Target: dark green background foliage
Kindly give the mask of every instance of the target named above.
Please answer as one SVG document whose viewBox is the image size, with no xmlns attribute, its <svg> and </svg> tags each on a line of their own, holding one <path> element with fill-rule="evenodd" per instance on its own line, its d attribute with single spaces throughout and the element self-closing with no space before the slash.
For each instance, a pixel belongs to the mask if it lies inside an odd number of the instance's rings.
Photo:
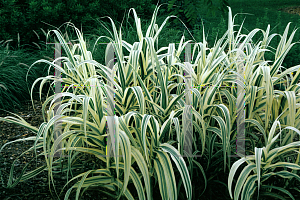
<svg viewBox="0 0 300 200">
<path fill-rule="evenodd" d="M 215 15 L 217 11 L 223 15 L 227 14 L 228 10 L 226 6 L 229 6 L 228 1 L 229 0 L 219 0 L 218 2 L 220 6 L 214 5 L 212 0 L 170 0 L 168 5 L 168 12 L 171 12 L 169 13 L 178 17 L 185 23 L 188 28 L 192 28 L 197 24 L 201 24 L 201 22 L 205 20 L 200 16 L 199 11 L 202 7 L 207 7 L 208 14 L 215 16 Z M 176 27 L 177 26 L 182 27 L 182 26 L 179 20 L 175 20 L 174 22 Z"/>
<path fill-rule="evenodd" d="M 70 21 L 75 24 L 76 27 L 82 27 L 82 31 L 87 31 L 91 27 L 95 27 L 98 23 L 94 19 L 104 16 L 109 16 L 114 20 L 121 22 L 123 18 L 125 11 L 127 12 L 129 8 L 134 7 L 141 18 L 150 18 L 154 9 L 155 5 L 153 2 L 144 0 L 138 1 L 135 0 L 121 1 L 117 3 L 113 0 L 102 1 L 98 0 L 41 0 L 1 0 L 0 3 L 1 12 L 0 19 L 0 36 L 1 40 L 14 39 L 10 46 L 17 46 L 17 35 L 19 32 L 21 44 L 30 44 L 33 42 L 38 42 L 38 39 L 33 30 L 37 32 L 39 35 L 43 35 L 40 29 L 41 27 L 45 30 L 51 30 L 54 28 L 41 22 L 42 21 L 57 27 L 61 26 L 65 22 Z"/>
</svg>

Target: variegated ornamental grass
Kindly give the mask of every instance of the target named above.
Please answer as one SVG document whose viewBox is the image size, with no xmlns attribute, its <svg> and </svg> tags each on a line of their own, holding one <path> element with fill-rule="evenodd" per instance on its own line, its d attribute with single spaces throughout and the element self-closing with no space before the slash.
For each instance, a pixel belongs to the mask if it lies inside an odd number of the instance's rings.
<svg viewBox="0 0 300 200">
<path fill-rule="evenodd" d="M 65 194 L 65 200 L 75 190 L 77 200 L 81 192 L 93 186 L 98 187 L 99 191 L 113 199 L 118 199 L 124 196 L 128 199 L 153 199 L 155 182 L 157 182 L 162 199 L 199 199 L 208 184 L 214 178 L 206 170 L 214 168 L 229 174 L 228 187 L 231 198 L 238 199 L 249 199 L 256 191 L 261 190 L 260 195 L 279 195 L 274 190 L 292 196 L 286 189 L 274 186 L 267 181 L 269 177 L 276 175 L 286 179 L 294 177 L 300 180 L 298 174 L 299 165 L 298 142 L 293 142 L 296 134 L 299 134 L 299 91 L 300 65 L 288 69 L 279 73 L 284 58 L 292 46 L 294 31 L 287 42 L 288 25 L 276 50 L 274 63 L 264 60 L 264 53 L 275 34 L 269 36 L 270 26 L 265 31 L 256 28 L 247 35 L 241 34 L 241 27 L 236 35 L 230 7 L 228 18 L 228 30 L 207 53 L 207 44 L 203 29 L 203 42 L 197 42 L 194 48 L 191 64 L 182 61 L 178 58 L 188 43 L 183 36 L 177 50 L 174 43 L 159 49 L 155 48 L 160 33 L 171 16 L 166 19 L 160 27 L 155 23 L 159 6 L 154 11 L 151 23 L 144 36 L 141 27 L 140 21 L 134 9 L 131 9 L 134 17 L 139 40 L 131 45 L 122 39 L 121 27 L 118 33 L 113 21 L 109 17 L 113 29 L 112 38 L 105 37 L 113 45 L 116 52 L 117 60 L 113 70 L 108 67 L 93 60 L 92 53 L 87 48 L 82 33 L 74 26 L 79 42 L 73 46 L 66 45 L 66 41 L 58 31 L 53 30 L 68 57 L 61 57 L 64 67 L 56 66 L 54 61 L 39 60 L 32 64 L 43 62 L 60 70 L 66 78 L 62 78 L 63 85 L 94 86 L 88 87 L 64 88 L 61 94 L 64 97 L 58 110 L 61 115 L 54 115 L 55 101 L 60 95 L 50 96 L 43 105 L 44 121 L 38 128 L 32 126 L 20 117 L 5 117 L 0 120 L 15 123 L 31 129 L 37 136 L 6 143 L 1 150 L 8 144 L 24 140 L 34 140 L 34 146 L 27 151 L 43 150 L 38 156 L 45 156 L 45 165 L 25 174 L 26 165 L 23 172 L 16 180 L 13 176 L 14 164 L 6 187 L 12 187 L 19 183 L 35 176 L 44 170 L 48 170 L 49 180 L 53 184 L 55 169 L 60 169 L 67 174 L 68 181 L 65 187 L 69 188 Z M 232 87 L 214 87 L 224 85 L 234 86 L 238 75 L 236 68 L 239 61 L 237 52 L 242 52 L 244 56 L 245 70 L 244 83 L 237 83 L 245 88 L 246 128 L 246 139 L 251 141 L 252 146 L 247 151 L 247 156 L 238 160 L 228 157 L 235 152 L 236 130 L 236 89 Z M 179 155 L 184 155 L 183 147 L 184 137 L 182 118 L 184 107 L 184 70 L 190 71 L 194 87 L 192 89 L 192 108 L 194 132 L 194 154 L 203 156 L 203 162 L 191 157 L 185 159 Z M 107 114 L 106 108 L 109 103 L 108 91 L 105 86 L 109 82 L 113 83 L 115 92 L 115 146 L 117 154 L 124 157 L 106 157 L 104 137 L 108 136 L 106 128 Z M 85 161 L 93 163 L 93 167 L 83 173 L 79 173 L 74 170 L 80 166 L 79 157 L 87 154 L 93 155 Z M 193 165 L 200 172 L 203 188 L 201 192 L 192 186 L 195 172 Z M 63 133 L 54 142 L 53 135 L 53 124 L 61 120 Z M 57 77 L 49 75 L 36 80 L 32 88 L 41 80 L 40 93 L 45 81 L 55 81 Z M 274 90 L 274 86 L 288 80 L 287 75 L 292 79 L 285 91 Z M 264 36 L 263 40 L 255 44 L 247 45 L 260 30 Z M 238 167 L 247 163 L 234 185 L 233 180 Z M 62 157 L 50 157 L 60 142 Z M 133 183 L 138 196 L 134 197 L 128 186 Z M 276 125 L 280 123 L 285 130 L 281 132 Z M 285 171 L 273 171 L 279 167 L 286 167 Z M 179 194 L 182 184 L 185 192 L 183 196 Z M 116 73 L 115 77 L 108 76 L 114 69 Z M 262 134 L 260 138 L 252 131 L 258 131 Z M 213 87 L 196 87 L 209 84 Z M 225 53 L 226 46 L 230 50 Z M 124 52 L 123 47 L 130 53 Z"/>
</svg>

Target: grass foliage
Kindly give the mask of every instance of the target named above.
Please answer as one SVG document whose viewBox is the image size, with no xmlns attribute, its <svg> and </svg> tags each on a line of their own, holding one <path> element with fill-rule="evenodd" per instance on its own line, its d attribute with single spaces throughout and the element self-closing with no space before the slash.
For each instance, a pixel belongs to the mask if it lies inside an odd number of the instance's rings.
<svg viewBox="0 0 300 200">
<path fill-rule="evenodd" d="M 158 24 L 156 20 L 159 7 L 155 8 L 150 24 L 145 28 L 134 9 L 128 11 L 134 18 L 136 37 L 127 34 L 128 42 L 124 39 L 121 28 L 117 29 L 112 19 L 108 18 L 111 24 L 110 35 L 98 37 L 92 50 L 87 47 L 87 43 L 80 30 L 73 26 L 77 39 L 70 45 L 66 45 L 66 38 L 59 30 L 52 30 L 63 49 L 65 56 L 61 57 L 62 67 L 46 59 L 37 60 L 30 67 L 43 63 L 52 68 L 58 68 L 63 75 L 62 83 L 71 86 L 63 88 L 62 93 L 49 96 L 43 105 L 44 121 L 39 127 L 33 127 L 18 116 L 0 118 L 0 120 L 17 124 L 31 129 L 37 136 L 6 143 L 1 150 L 11 143 L 24 140 L 31 140 L 35 143 L 28 151 L 43 152 L 35 155 L 45 157 L 45 164 L 30 172 L 25 173 L 26 169 L 17 177 L 13 174 L 14 165 L 12 165 L 10 177 L 5 187 L 10 188 L 37 175 L 44 170 L 48 171 L 49 188 L 56 176 L 68 176 L 66 184 L 59 195 L 55 188 L 55 195 L 68 199 L 72 193 L 78 199 L 83 192 L 96 187 L 99 195 L 114 199 L 202 199 L 217 198 L 216 193 L 222 198 L 243 199 L 261 199 L 273 197 L 299 199 L 299 138 L 300 130 L 299 91 L 300 65 L 282 67 L 283 60 L 294 45 L 293 40 L 297 30 L 289 34 L 290 22 L 286 26 L 283 34 L 271 34 L 270 25 L 263 29 L 255 28 L 245 35 L 241 32 L 243 24 L 236 31 L 234 18 L 230 6 L 228 10 L 227 31 L 209 48 L 203 28 L 201 42 L 186 39 L 182 35 L 179 46 L 171 42 L 159 45 L 159 35 L 164 32 L 170 17 Z M 237 106 L 237 76 L 242 80 L 238 83 L 245 91 L 245 127 L 246 155 L 240 158 L 230 157 L 236 153 L 237 128 L 236 124 Z M 185 121 L 187 98 L 185 87 L 190 80 L 193 87 L 187 91 L 191 94 L 191 109 L 193 132 L 193 154 L 202 157 L 181 157 L 184 153 Z M 105 63 L 94 60 L 97 42 L 110 42 L 116 53 L 116 61 L 111 69 L 107 63 L 108 52 L 104 53 Z M 115 152 L 122 157 L 107 157 L 105 139 L 114 130 Z M 31 96 L 36 85 L 40 81 L 40 94 L 47 81 L 52 83 L 57 80 L 55 76 L 50 75 L 36 79 L 31 87 Z M 181 57 L 188 42 L 194 42 L 191 62 L 185 62 Z M 110 114 L 107 108 L 114 104 L 113 128 L 106 127 Z M 62 134 L 54 140 L 54 124 L 61 122 Z M 265 55 L 272 47 L 275 52 L 273 61 L 266 59 Z M 236 67 L 241 66 L 240 54 L 245 67 L 244 76 L 240 75 Z M 54 110 L 60 94 L 62 98 L 56 116 Z M 280 39 L 275 46 L 269 46 L 276 35 Z M 53 158 L 58 146 L 62 156 Z M 84 166 L 86 170 L 82 173 L 75 170 L 79 166 Z M 253 40 L 259 32 L 264 36 L 260 40 Z M 110 94 L 111 90 L 115 92 L 113 104 Z M 188 72 L 190 77 L 183 73 Z M 226 85 L 231 87 L 220 87 Z"/>
</svg>

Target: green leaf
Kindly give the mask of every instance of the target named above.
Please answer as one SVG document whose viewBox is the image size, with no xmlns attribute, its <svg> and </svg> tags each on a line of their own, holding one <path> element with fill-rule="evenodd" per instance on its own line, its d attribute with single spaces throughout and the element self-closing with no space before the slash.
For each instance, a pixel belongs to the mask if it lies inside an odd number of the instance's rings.
<svg viewBox="0 0 300 200">
<path fill-rule="evenodd" d="M 166 143 L 162 144 L 160 146 L 164 151 L 169 153 L 172 159 L 177 167 L 179 171 L 184 184 L 185 189 L 186 193 L 187 199 L 191 199 L 192 197 L 192 189 L 190 176 L 186 165 L 185 162 L 182 157 L 176 149 L 172 146 Z"/>
</svg>

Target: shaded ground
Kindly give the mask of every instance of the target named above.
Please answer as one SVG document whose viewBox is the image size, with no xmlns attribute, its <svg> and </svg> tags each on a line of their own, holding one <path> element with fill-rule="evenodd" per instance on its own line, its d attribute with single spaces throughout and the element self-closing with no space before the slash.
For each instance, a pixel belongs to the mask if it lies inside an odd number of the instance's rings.
<svg viewBox="0 0 300 200">
<path fill-rule="evenodd" d="M 47 181 L 46 176 L 39 176 L 26 183 L 19 183 L 16 187 L 11 189 L 7 189 L 2 187 L 3 185 L 0 188 L 0 199 L 40 199 L 38 198 L 46 199 L 51 199 L 50 197 L 51 195 L 47 187 Z M 11 166 L 13 162 L 21 153 L 25 151 L 31 146 L 33 142 L 30 141 L 26 142 L 20 142 L 9 145 L 5 147 L 2 151 L 0 155 L 1 162 L 0 163 L 1 172 L 2 176 L 1 179 L 3 178 L 2 182 L 6 187 L 8 179 L 8 175 Z M 29 131 L 27 128 L 21 127 L 15 124 L 0 121 L 0 146 L 10 141 L 23 138 L 30 136 L 34 136 L 34 133 Z M 43 122 L 42 118 L 41 107 L 41 102 L 35 100 L 34 103 L 37 113 L 35 113 L 29 101 L 21 102 L 23 106 L 21 110 L 17 110 L 16 114 L 17 114 L 24 118 L 27 122 L 36 127 Z M 29 154 L 17 162 L 14 172 L 18 174 L 22 169 L 26 163 L 34 156 Z M 5 114 L 1 111 L 0 117 L 14 116 L 10 114 Z M 36 167 L 31 165 L 29 168 L 33 169 Z M 38 164 L 42 160 L 38 159 Z M 32 187 L 34 184 L 35 188 Z"/>
<path fill-rule="evenodd" d="M 289 13 L 290 14 L 295 14 L 300 15 L 300 6 L 294 6 L 292 7 L 281 8 L 279 9 L 278 10 Z"/>
<path fill-rule="evenodd" d="M 31 200 L 40 199 L 47 200 L 54 199 L 58 199 L 52 197 L 49 188 L 47 171 L 43 172 L 36 177 L 20 183 L 14 188 L 9 189 L 2 187 L 7 185 L 9 175 L 11 166 L 16 158 L 33 145 L 34 141 L 28 141 L 26 142 L 19 142 L 8 145 L 4 148 L 0 154 L 0 166 L 2 177 L 0 177 L 0 199 L 2 200 L 33 199 Z M 26 128 L 10 123 L 0 121 L 0 148 L 7 142 L 31 136 L 35 136 L 35 134 Z M 31 101 L 26 101 L 22 102 L 22 109 L 17 111 L 16 113 L 23 118 L 30 124 L 37 127 L 43 122 L 42 111 L 41 112 L 42 104 L 39 100 L 34 100 L 34 107 L 37 112 L 35 113 L 32 106 Z M 27 155 L 16 161 L 14 171 L 14 178 L 17 178 L 25 165 L 27 163 L 34 157 L 34 153 L 28 153 Z M 41 166 L 45 162 L 42 157 L 38 157 L 37 162 L 33 161 L 29 164 L 27 172 L 34 170 L 37 167 Z M 67 181 L 57 177 L 54 182 L 58 193 L 60 192 L 66 182 Z M 87 191 L 84 194 L 82 199 L 101 199 L 100 197 Z M 2 110 L 0 113 L 0 117 L 13 116 L 12 114 L 4 114 Z M 74 194 L 68 199 L 75 199 Z M 54 192 L 53 187 L 51 186 L 53 194 Z M 43 103 L 46 98 L 42 98 Z M 60 197 L 63 199 L 64 195 Z"/>
</svg>

